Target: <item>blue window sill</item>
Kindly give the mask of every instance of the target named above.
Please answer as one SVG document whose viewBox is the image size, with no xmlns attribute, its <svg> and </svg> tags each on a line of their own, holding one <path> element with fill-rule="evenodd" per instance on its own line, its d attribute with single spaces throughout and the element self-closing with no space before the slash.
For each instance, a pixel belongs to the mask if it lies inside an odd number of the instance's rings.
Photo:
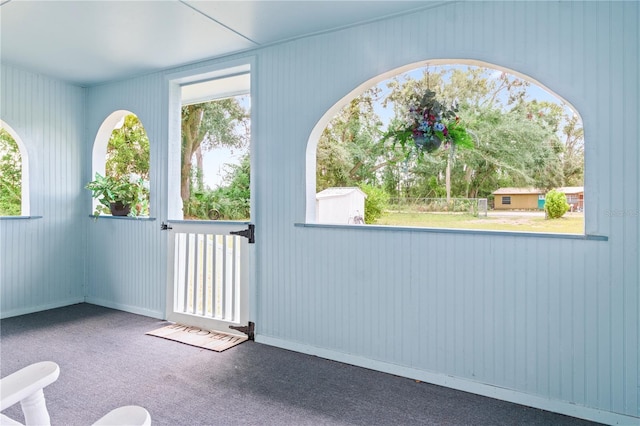
<svg viewBox="0 0 640 426">
<path fill-rule="evenodd" d="M 44 217 L 40 216 L 0 216 L 0 220 L 21 220 L 40 219 Z"/>
<path fill-rule="evenodd" d="M 140 217 L 120 216 L 102 215 L 101 215 L 97 217 L 93 215 L 89 215 L 89 217 L 96 220 L 97 221 L 106 219 L 107 220 L 122 220 L 145 221 L 154 221 L 157 219 L 154 217 L 148 217 L 144 216 Z"/>
<path fill-rule="evenodd" d="M 488 230 L 460 229 L 438 228 L 406 227 L 402 227 L 378 225 L 343 225 L 323 224 L 301 223 L 295 223 L 294 226 L 299 227 L 314 228 L 337 229 L 341 230 L 348 229 L 370 230 L 388 232 L 414 232 L 447 234 L 468 235 L 489 235 L 499 237 L 549 238 L 552 239 L 567 239 L 597 241 L 608 241 L 608 237 L 600 235 L 569 234 L 553 233 L 518 232 L 512 231 Z"/>
<path fill-rule="evenodd" d="M 242 220 L 233 221 L 233 220 L 185 220 L 182 219 L 178 220 L 170 220 L 172 219 L 166 221 L 172 224 L 203 224 L 208 225 L 206 224 L 213 225 L 247 225 L 251 223 L 250 221 Z"/>
</svg>

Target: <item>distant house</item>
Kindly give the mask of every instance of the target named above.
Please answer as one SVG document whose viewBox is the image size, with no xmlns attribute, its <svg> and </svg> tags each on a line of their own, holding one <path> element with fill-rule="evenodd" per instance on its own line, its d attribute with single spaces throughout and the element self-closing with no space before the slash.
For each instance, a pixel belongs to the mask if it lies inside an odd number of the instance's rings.
<svg viewBox="0 0 640 426">
<path fill-rule="evenodd" d="M 494 196 L 494 209 L 499 210 L 540 210 L 544 209 L 545 190 L 534 188 L 500 188 L 492 193 Z"/>
<path fill-rule="evenodd" d="M 332 187 L 324 190 L 316 194 L 316 218 L 318 223 L 343 224 L 364 224 L 364 208 L 366 195 L 363 191 L 356 187 Z"/>
<path fill-rule="evenodd" d="M 574 187 L 561 187 L 556 189 L 556 190 L 565 194 L 567 199 L 567 202 L 570 206 L 570 211 L 584 211 L 584 186 L 576 186 Z"/>
</svg>

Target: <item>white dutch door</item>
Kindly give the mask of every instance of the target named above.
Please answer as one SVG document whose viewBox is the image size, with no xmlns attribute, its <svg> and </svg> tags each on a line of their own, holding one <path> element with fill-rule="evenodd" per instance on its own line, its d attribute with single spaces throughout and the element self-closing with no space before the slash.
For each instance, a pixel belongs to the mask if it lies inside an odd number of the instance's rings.
<svg viewBox="0 0 640 426">
<path fill-rule="evenodd" d="M 250 259 L 249 252 L 249 238 L 230 233 L 240 231 L 248 233 L 250 224 L 238 222 L 214 222 L 180 221 L 169 223 L 169 253 L 172 258 L 169 268 L 169 276 L 172 281 L 167 296 L 168 308 L 167 319 L 173 322 L 207 329 L 242 334 L 230 327 L 247 326 L 249 318 L 248 292 Z"/>
<path fill-rule="evenodd" d="M 168 222 L 162 226 L 168 233 L 168 253 L 167 320 L 180 324 L 218 331 L 245 335 L 242 331 L 230 327 L 247 327 L 249 319 L 249 293 L 251 262 L 249 236 L 251 212 L 250 180 L 251 125 L 250 64 L 237 62 L 222 68 L 203 69 L 197 74 L 178 74 L 171 82 L 169 133 L 169 149 Z"/>
</svg>

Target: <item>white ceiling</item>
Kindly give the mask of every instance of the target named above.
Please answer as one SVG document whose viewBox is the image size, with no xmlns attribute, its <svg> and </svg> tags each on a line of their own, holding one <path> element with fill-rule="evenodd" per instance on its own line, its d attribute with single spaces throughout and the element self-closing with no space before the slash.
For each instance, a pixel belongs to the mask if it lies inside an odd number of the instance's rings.
<svg viewBox="0 0 640 426">
<path fill-rule="evenodd" d="M 439 5 L 445 1 L 226 1 L 177 0 L 133 1 L 99 0 L 63 1 L 0 0 L 0 59 L 4 63 L 84 86 L 110 81 L 268 45 L 292 39 Z"/>
</svg>

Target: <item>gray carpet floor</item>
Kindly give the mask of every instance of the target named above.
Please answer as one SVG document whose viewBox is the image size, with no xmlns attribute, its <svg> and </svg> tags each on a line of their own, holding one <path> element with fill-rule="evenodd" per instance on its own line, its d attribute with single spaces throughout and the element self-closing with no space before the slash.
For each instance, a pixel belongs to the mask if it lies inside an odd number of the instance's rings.
<svg viewBox="0 0 640 426">
<path fill-rule="evenodd" d="M 61 373 L 58 380 L 44 390 L 53 425 L 88 425 L 116 407 L 132 404 L 141 405 L 150 411 L 153 425 L 513 425 L 586 425 L 590 422 L 433 385 L 252 342 L 247 342 L 221 353 L 214 352 L 143 334 L 165 325 L 163 321 L 88 304 L 72 306 L 0 320 L 0 376 L 5 376 L 33 362 L 52 360 L 60 365 Z M 22 422 L 22 413 L 17 405 L 4 413 Z"/>
</svg>

